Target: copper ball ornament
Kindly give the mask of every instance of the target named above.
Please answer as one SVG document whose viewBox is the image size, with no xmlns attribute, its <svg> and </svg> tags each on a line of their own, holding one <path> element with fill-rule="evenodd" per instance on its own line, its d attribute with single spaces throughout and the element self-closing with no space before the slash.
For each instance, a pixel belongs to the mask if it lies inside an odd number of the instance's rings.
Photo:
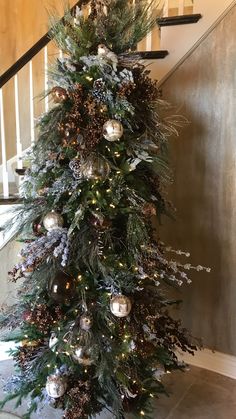
<svg viewBox="0 0 236 419">
<path fill-rule="evenodd" d="M 26 310 L 22 313 L 22 317 L 24 321 L 29 322 L 30 322 L 32 317 L 32 312 L 30 310 Z"/>
<path fill-rule="evenodd" d="M 110 309 L 113 315 L 120 318 L 128 316 L 130 313 L 132 308 L 132 304 L 130 299 L 126 296 L 122 295 L 116 295 L 112 297 L 110 303 Z"/>
<path fill-rule="evenodd" d="M 95 153 L 91 153 L 85 161 L 81 162 L 80 167 L 80 172 L 82 177 L 87 179 L 96 180 L 104 180 L 109 176 L 110 170 L 110 166 L 108 162 L 101 156 Z"/>
<path fill-rule="evenodd" d="M 46 391 L 49 396 L 56 399 L 61 397 L 65 394 L 67 387 L 67 382 L 65 378 L 58 374 L 53 374 L 49 376 L 48 376 L 46 384 Z"/>
<path fill-rule="evenodd" d="M 63 88 L 58 86 L 54 86 L 56 87 L 53 87 L 50 93 L 51 93 L 53 100 L 56 103 L 62 103 L 66 100 L 68 99 L 68 95 L 66 90 Z"/>
<path fill-rule="evenodd" d="M 92 215 L 90 218 L 90 222 L 93 227 L 98 230 L 106 230 L 110 228 L 112 224 L 112 222 L 108 219 L 102 216 L 101 217 L 99 213 L 98 215 Z"/>
<path fill-rule="evenodd" d="M 92 318 L 89 314 L 85 314 L 80 317 L 80 328 L 85 331 L 89 331 L 91 329 L 93 322 Z"/>
<path fill-rule="evenodd" d="M 49 280 L 48 285 L 48 292 L 50 297 L 56 302 L 60 304 L 70 304 L 71 300 L 75 297 L 76 289 L 76 283 L 75 278 L 68 274 L 62 271 L 59 271 L 56 275 Z"/>
<path fill-rule="evenodd" d="M 103 135 L 106 140 L 111 142 L 119 140 L 122 136 L 124 131 L 123 128 L 122 124 L 117 120 L 108 120 L 103 126 Z"/>
<path fill-rule="evenodd" d="M 58 213 L 54 211 L 51 211 L 44 216 L 43 220 L 43 224 L 45 228 L 47 231 L 51 231 L 58 228 L 63 227 L 64 221 L 62 216 Z"/>
<path fill-rule="evenodd" d="M 39 218 L 35 220 L 32 225 L 32 229 L 35 236 L 39 236 L 43 234 L 43 229 L 44 231 L 43 224 L 42 225 L 41 221 Z"/>
</svg>

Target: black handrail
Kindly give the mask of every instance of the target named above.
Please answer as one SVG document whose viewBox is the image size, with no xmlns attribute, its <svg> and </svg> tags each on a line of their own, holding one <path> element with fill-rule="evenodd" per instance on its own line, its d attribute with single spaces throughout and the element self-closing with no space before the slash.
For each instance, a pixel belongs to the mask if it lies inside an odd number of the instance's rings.
<svg viewBox="0 0 236 419">
<path fill-rule="evenodd" d="M 20 58 L 7 70 L 0 76 L 0 88 L 2 87 L 13 77 L 41 50 L 51 41 L 51 32 L 50 30 L 38 41 Z M 168 51 L 164 50 L 157 51 L 136 51 L 135 54 L 137 56 L 141 59 L 163 59 L 167 54 L 168 56 Z M 76 6 L 81 6 L 85 4 L 89 3 L 90 0 L 79 0 L 71 9 L 71 13 L 75 12 Z M 63 22 L 64 20 L 64 16 L 61 20 Z"/>
<path fill-rule="evenodd" d="M 6 84 L 12 77 L 16 75 L 18 71 L 22 69 L 36 54 L 50 42 L 51 38 L 51 32 L 50 30 L 38 41 L 20 58 L 7 70 L 0 77 L 0 88 Z M 71 9 L 72 14 L 76 10 L 76 6 L 80 6 L 84 4 L 89 1 L 83 0 L 79 0 Z M 65 18 L 60 19 L 63 21 L 64 19 Z"/>
</svg>

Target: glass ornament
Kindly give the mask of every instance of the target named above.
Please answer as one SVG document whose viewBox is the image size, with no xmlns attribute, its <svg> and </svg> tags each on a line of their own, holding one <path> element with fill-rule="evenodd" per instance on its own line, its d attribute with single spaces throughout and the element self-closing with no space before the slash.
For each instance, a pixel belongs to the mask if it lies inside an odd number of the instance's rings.
<svg viewBox="0 0 236 419">
<path fill-rule="evenodd" d="M 127 296 L 121 295 L 115 295 L 117 296 L 113 296 L 110 302 L 110 309 L 113 315 L 120 318 L 128 316 L 131 310 L 132 306 L 132 304 L 130 300 Z"/>
<path fill-rule="evenodd" d="M 64 221 L 62 216 L 58 213 L 54 211 L 51 211 L 44 216 L 43 220 L 43 224 L 45 228 L 47 231 L 51 231 L 58 228 L 63 227 Z"/>
<path fill-rule="evenodd" d="M 103 126 L 103 135 L 106 140 L 111 142 L 119 140 L 122 136 L 124 131 L 123 128 L 122 124 L 117 120 L 108 120 Z"/>
</svg>

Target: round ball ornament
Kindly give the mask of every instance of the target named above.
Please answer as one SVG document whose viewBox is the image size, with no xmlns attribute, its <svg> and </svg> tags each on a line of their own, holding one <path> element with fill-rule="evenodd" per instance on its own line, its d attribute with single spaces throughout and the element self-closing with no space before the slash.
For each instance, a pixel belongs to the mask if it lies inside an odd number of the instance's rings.
<svg viewBox="0 0 236 419">
<path fill-rule="evenodd" d="M 51 231 L 58 228 L 63 227 L 64 221 L 63 222 L 63 217 L 58 213 L 54 211 L 50 211 L 52 212 L 47 213 L 43 219 L 43 224 L 45 228 L 47 231 Z"/>
<path fill-rule="evenodd" d="M 32 312 L 29 310 L 25 310 L 22 314 L 23 320 L 26 322 L 30 322 L 32 318 Z"/>
<path fill-rule="evenodd" d="M 35 236 L 39 236 L 43 234 L 43 231 L 44 229 L 42 224 L 40 218 L 39 218 L 35 220 L 32 225 L 32 229 Z"/>
<path fill-rule="evenodd" d="M 123 128 L 122 124 L 117 120 L 108 120 L 103 126 L 103 135 L 106 140 L 111 142 L 119 140 L 122 136 L 124 131 Z"/>
<path fill-rule="evenodd" d="M 71 300 L 75 297 L 76 286 L 76 283 L 75 278 L 62 271 L 59 271 L 56 275 L 49 280 L 48 285 L 48 292 L 50 297 L 56 302 L 60 304 L 70 304 Z"/>
<path fill-rule="evenodd" d="M 83 347 L 79 346 L 78 345 L 74 352 L 73 356 L 74 360 L 78 362 L 80 364 L 86 366 L 90 366 L 92 363 L 92 361 L 90 357 L 89 356 L 88 351 L 86 351 Z"/>
<path fill-rule="evenodd" d="M 91 153 L 89 157 L 83 162 L 81 162 L 80 166 L 80 170 L 81 176 L 87 179 L 96 180 L 104 180 L 109 176 L 110 170 L 110 166 L 108 162 L 102 157 L 98 155 L 95 153 Z"/>
<path fill-rule="evenodd" d="M 110 302 L 110 309 L 113 315 L 120 318 L 128 316 L 132 308 L 132 304 L 130 300 L 127 296 L 121 295 L 115 295 L 117 296 L 113 296 Z"/>
<path fill-rule="evenodd" d="M 66 100 L 68 99 L 68 95 L 66 90 L 64 88 L 57 86 L 56 86 L 51 90 L 51 94 L 54 102 L 57 103 L 62 103 Z"/>
<path fill-rule="evenodd" d="M 93 321 L 92 320 L 91 316 L 87 315 L 89 314 L 85 314 L 80 317 L 80 328 L 85 331 L 89 331 L 91 329 Z"/>
<path fill-rule="evenodd" d="M 96 214 L 97 215 L 92 215 L 90 218 L 90 222 L 93 227 L 98 230 L 106 230 L 110 228 L 112 224 L 112 223 L 109 219 L 105 218 L 99 214 L 98 215 Z"/>
<path fill-rule="evenodd" d="M 58 374 L 52 374 L 47 378 L 46 387 L 47 394 L 51 397 L 56 399 L 62 397 L 65 393 L 67 388 L 67 384 L 66 379 Z"/>
</svg>

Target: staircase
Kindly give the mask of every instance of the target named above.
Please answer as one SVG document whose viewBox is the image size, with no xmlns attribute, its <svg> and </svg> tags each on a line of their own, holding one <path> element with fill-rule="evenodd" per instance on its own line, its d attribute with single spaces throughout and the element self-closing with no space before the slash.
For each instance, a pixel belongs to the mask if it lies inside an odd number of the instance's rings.
<svg viewBox="0 0 236 419">
<path fill-rule="evenodd" d="M 51 61 L 58 57 L 63 57 L 63 52 L 55 48 L 54 44 L 50 39 L 50 33 L 47 33 L 11 67 L 5 73 L 0 76 L 0 205 L 16 202 L 19 197 L 19 187 L 24 169 L 27 164 L 25 153 L 37 139 L 37 131 L 35 123 L 40 114 L 48 111 L 51 106 L 48 96 L 41 98 L 37 98 L 40 92 L 48 89 L 48 70 Z M 159 2 L 161 9 L 157 10 L 157 27 L 139 44 L 137 49 L 141 59 L 148 63 L 152 76 L 159 80 L 160 85 L 198 44 L 202 39 L 230 9 L 235 3 L 229 0 L 167 0 Z M 81 0 L 76 4 L 81 5 Z"/>
</svg>

